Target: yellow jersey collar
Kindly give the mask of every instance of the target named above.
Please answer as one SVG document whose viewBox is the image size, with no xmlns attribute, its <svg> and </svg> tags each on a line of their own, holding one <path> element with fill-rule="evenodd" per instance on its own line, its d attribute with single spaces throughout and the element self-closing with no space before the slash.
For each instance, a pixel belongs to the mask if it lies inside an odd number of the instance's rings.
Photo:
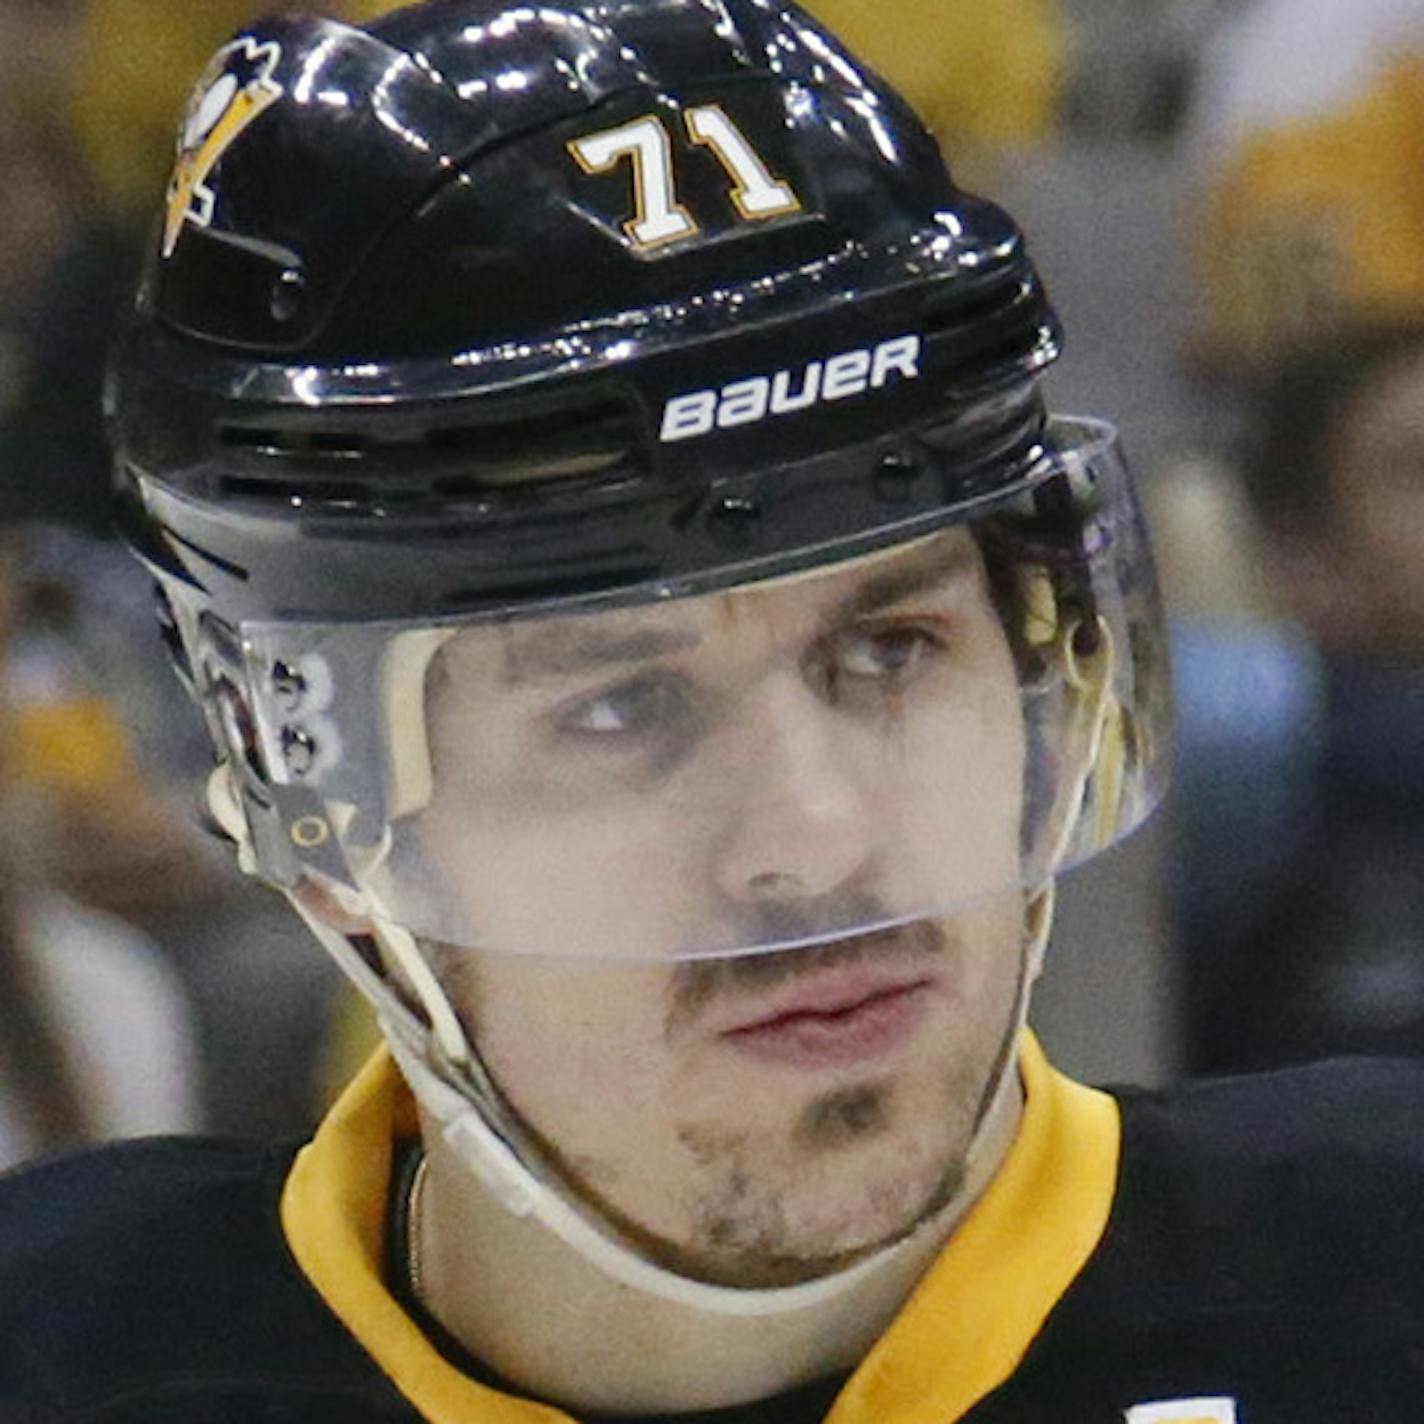
<svg viewBox="0 0 1424 1424">
<path fill-rule="evenodd" d="M 1115 1187 L 1121 1135 L 1117 1105 L 1109 1095 L 1076 1084 L 1052 1069 L 1032 1034 L 1025 1034 L 1019 1056 L 1026 1103 L 1018 1135 L 993 1181 L 965 1218 L 892 1325 L 855 1371 L 829 1417 L 828 1424 L 951 1424 L 1011 1376 L 1046 1319 L 1091 1256 L 1107 1225 Z M 281 1201 L 282 1228 L 297 1262 L 331 1309 L 429 1424 L 568 1424 L 569 1414 L 502 1393 L 470 1378 L 444 1359 L 384 1285 L 382 1269 L 386 1211 L 394 1142 L 418 1130 L 414 1104 L 387 1052 L 380 1050 L 345 1091 L 293 1165 Z"/>
</svg>

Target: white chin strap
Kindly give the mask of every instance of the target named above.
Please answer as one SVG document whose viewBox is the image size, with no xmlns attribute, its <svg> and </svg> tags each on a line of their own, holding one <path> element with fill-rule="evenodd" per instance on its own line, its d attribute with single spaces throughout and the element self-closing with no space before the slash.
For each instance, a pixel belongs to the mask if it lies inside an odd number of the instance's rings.
<svg viewBox="0 0 1424 1424">
<path fill-rule="evenodd" d="M 768 1316 L 807 1308 L 839 1296 L 887 1264 L 910 1244 L 914 1233 L 841 1270 L 794 1286 L 755 1289 L 721 1286 L 690 1278 L 656 1265 L 618 1237 L 610 1225 L 538 1174 L 525 1160 L 526 1154 L 538 1161 L 465 1038 L 449 1001 L 407 930 L 384 922 L 376 925 L 377 938 L 410 980 L 430 1021 L 429 1027 L 407 1008 L 346 937 L 294 900 L 299 915 L 375 1008 L 388 1045 L 415 1097 L 440 1125 L 441 1138 L 498 1203 L 515 1216 L 533 1218 L 606 1275 L 620 1283 L 690 1308 L 727 1316 Z M 1050 916 L 1045 907 L 1034 929 L 1007 1042 L 1015 1042 L 1024 1021 L 1035 968 L 1041 956 Z M 1000 1072 L 970 1151 L 970 1159 L 994 1120 L 1016 1067 L 1016 1054 L 1005 1051 Z M 1050 886 L 1044 902 L 1051 906 Z"/>
<path fill-rule="evenodd" d="M 900 1241 L 839 1272 L 798 1285 L 771 1289 L 745 1289 L 715 1285 L 686 1277 L 656 1265 L 617 1237 L 611 1227 L 532 1170 L 522 1154 L 533 1155 L 469 1046 L 446 996 L 406 930 L 380 923 L 376 937 L 407 974 L 432 1021 L 429 1028 L 404 1005 L 348 939 L 294 900 L 299 915 L 375 1008 L 391 1052 L 418 1101 L 439 1122 L 442 1139 L 500 1205 L 515 1216 L 533 1218 L 606 1275 L 623 1284 L 694 1309 L 725 1315 L 762 1316 L 806 1308 L 836 1296 L 879 1268 L 908 1244 Z M 452 1028 L 459 1046 L 449 1041 Z"/>
</svg>

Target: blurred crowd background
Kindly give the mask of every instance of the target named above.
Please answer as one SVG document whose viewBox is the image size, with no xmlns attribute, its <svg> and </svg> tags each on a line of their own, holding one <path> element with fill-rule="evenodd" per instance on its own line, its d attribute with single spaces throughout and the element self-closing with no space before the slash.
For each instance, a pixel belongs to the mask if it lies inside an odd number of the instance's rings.
<svg viewBox="0 0 1424 1424">
<path fill-rule="evenodd" d="M 1129 845 L 1069 879 L 1036 1022 L 1061 1065 L 1090 1079 L 1154 1081 L 1338 1053 L 1424 1051 L 1424 125 L 1424 0 L 808 0 L 922 109 L 961 183 L 1000 199 L 1022 220 L 1069 331 L 1068 356 L 1050 378 L 1051 403 L 1118 421 L 1147 493 L 1170 603 L 1182 730 L 1177 783 L 1164 816 Z M 165 189 L 178 116 L 210 52 L 264 6 L 240 0 L 0 0 L 0 1166 L 89 1138 L 195 1128 L 267 1136 L 305 1131 L 370 1039 L 370 1025 L 282 903 L 242 878 L 200 822 L 197 791 L 210 763 L 198 720 L 163 663 L 145 578 L 110 530 L 100 396 L 104 360 Z M 312 7 L 359 20 L 388 7 L 379 0 L 337 0 Z"/>
</svg>

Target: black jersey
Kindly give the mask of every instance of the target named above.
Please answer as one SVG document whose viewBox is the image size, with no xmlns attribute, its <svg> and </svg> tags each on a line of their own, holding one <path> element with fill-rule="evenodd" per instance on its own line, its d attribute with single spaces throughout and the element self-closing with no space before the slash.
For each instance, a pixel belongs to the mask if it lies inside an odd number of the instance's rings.
<svg viewBox="0 0 1424 1424">
<path fill-rule="evenodd" d="M 1022 1057 L 1027 1104 L 1020 1134 L 999 1173 L 886 1334 L 854 1375 L 747 1408 L 694 1416 L 711 1424 L 806 1424 L 833 1414 L 834 1424 L 1388 1424 L 1424 1419 L 1424 1064 L 1355 1061 L 1154 1092 L 1094 1093 L 1054 1074 L 1030 1040 Z M 414 1126 L 408 1101 L 386 1060 L 366 1072 L 302 1153 L 171 1139 L 121 1145 L 21 1171 L 0 1183 L 0 1422 L 11 1424 L 546 1424 L 571 1416 L 515 1396 L 468 1363 L 441 1355 L 385 1280 L 384 1239 L 394 1142 Z"/>
</svg>

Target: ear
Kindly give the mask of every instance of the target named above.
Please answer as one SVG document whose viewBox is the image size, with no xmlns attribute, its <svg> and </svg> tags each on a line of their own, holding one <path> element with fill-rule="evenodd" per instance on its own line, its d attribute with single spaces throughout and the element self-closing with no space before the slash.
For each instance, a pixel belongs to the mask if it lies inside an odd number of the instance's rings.
<svg viewBox="0 0 1424 1424">
<path fill-rule="evenodd" d="M 340 888 L 306 876 L 289 892 L 305 911 L 341 934 L 370 936 L 373 932 L 372 921 L 366 913 L 350 902 L 355 898 Z"/>
</svg>

